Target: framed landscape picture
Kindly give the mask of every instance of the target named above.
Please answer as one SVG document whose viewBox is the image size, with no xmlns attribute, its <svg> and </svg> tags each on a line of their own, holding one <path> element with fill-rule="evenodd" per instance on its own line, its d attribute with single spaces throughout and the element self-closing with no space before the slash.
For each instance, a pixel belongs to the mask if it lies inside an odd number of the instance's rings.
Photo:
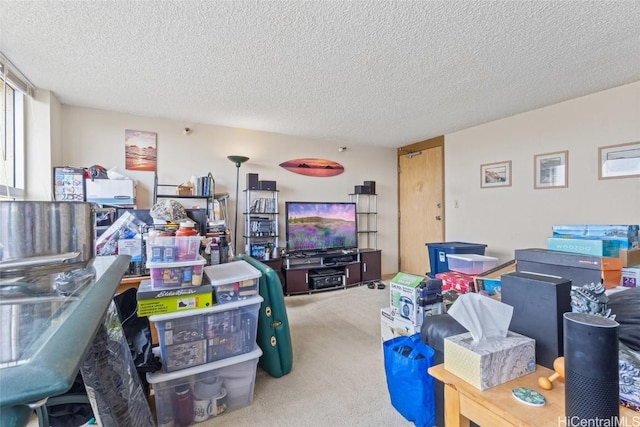
<svg viewBox="0 0 640 427">
<path fill-rule="evenodd" d="M 602 147 L 599 148 L 599 179 L 623 178 L 640 176 L 640 142 L 628 143 Z"/>
<path fill-rule="evenodd" d="M 568 187 L 568 151 L 561 151 L 557 152 L 535 155 L 534 158 L 534 172 L 535 170 L 534 185 L 534 189 L 559 188 Z"/>
<path fill-rule="evenodd" d="M 504 161 L 495 163 L 483 164 L 481 166 L 481 188 L 508 187 L 512 185 L 511 172 L 512 161 Z"/>
</svg>

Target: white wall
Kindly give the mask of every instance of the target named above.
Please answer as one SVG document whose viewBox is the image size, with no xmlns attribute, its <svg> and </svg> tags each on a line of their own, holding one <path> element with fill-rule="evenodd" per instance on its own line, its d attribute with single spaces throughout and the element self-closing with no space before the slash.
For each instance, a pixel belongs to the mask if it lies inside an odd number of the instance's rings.
<svg viewBox="0 0 640 427">
<path fill-rule="evenodd" d="M 63 161 L 66 166 L 87 167 L 97 164 L 109 169 L 115 167 L 137 181 L 137 203 L 139 208 L 151 208 L 153 193 L 153 172 L 125 171 L 124 133 L 127 128 L 157 133 L 157 168 L 160 183 L 186 183 L 192 175 L 203 176 L 211 171 L 216 182 L 216 193 L 229 193 L 231 197 L 231 216 L 233 216 L 236 182 L 236 166 L 225 157 L 229 155 L 241 155 L 249 157 L 249 161 L 241 166 L 239 184 L 240 192 L 238 245 L 241 241 L 244 203 L 242 191 L 245 187 L 246 173 L 258 173 L 261 180 L 275 180 L 279 191 L 280 213 L 284 211 L 284 201 L 349 201 L 348 194 L 353 192 L 355 185 L 361 185 L 364 180 L 375 180 L 378 195 L 378 248 L 382 250 L 382 274 L 394 274 L 397 270 L 397 181 L 395 149 L 355 146 L 339 142 L 329 142 L 233 128 L 179 122 L 76 107 L 62 106 Z M 287 160 L 306 157 L 321 158 L 337 161 L 345 167 L 344 173 L 334 177 L 316 178 L 297 175 L 278 166 Z M 281 232 L 280 245 L 284 246 L 284 222 L 281 214 Z M 182 134 L 185 127 L 193 129 L 189 135 Z M 339 153 L 339 146 L 348 146 L 346 151 Z"/>
<path fill-rule="evenodd" d="M 52 168 L 62 161 L 61 136 L 61 104 L 51 92 L 46 90 L 36 90 L 32 97 L 25 97 L 26 118 L 25 147 L 26 174 L 25 181 L 25 198 L 29 200 L 51 200 L 52 188 Z"/>
<path fill-rule="evenodd" d="M 487 254 L 499 257 L 502 262 L 512 259 L 514 248 L 545 247 L 553 224 L 569 223 L 640 224 L 640 177 L 598 180 L 598 147 L 631 142 L 640 141 L 640 82 L 638 82 L 453 133 L 445 136 L 445 177 L 446 240 L 488 243 Z M 568 175 L 568 188 L 542 189 L 534 190 L 534 155 L 564 150 L 569 150 Z M 512 160 L 512 187 L 480 189 L 480 164 Z M 454 207 L 456 199 L 460 207 Z"/>
</svg>

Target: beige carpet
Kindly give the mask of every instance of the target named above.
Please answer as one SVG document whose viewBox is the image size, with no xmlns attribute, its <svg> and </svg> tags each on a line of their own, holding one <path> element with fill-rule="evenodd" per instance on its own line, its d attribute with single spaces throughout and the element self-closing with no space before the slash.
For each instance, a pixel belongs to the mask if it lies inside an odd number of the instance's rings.
<svg viewBox="0 0 640 427">
<path fill-rule="evenodd" d="M 382 290 L 361 286 L 344 290 L 327 291 L 310 295 L 301 295 L 285 297 L 293 345 L 293 368 L 289 374 L 280 378 L 272 378 L 258 367 L 253 404 L 197 425 L 208 426 L 324 426 L 374 426 L 397 427 L 412 426 L 391 406 L 385 380 L 380 333 L 380 309 L 389 305 L 389 292 L 388 281 L 384 282 L 388 285 Z"/>
</svg>

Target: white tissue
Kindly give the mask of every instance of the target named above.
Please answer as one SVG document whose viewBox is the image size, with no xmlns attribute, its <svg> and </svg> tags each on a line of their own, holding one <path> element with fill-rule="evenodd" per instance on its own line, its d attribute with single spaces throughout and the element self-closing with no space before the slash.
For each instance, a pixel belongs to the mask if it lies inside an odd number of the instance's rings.
<svg viewBox="0 0 640 427">
<path fill-rule="evenodd" d="M 506 337 L 513 312 L 513 307 L 483 295 L 472 293 L 468 293 L 459 296 L 447 312 L 450 315 L 470 332 L 474 343 L 494 338 L 502 338 Z"/>
</svg>

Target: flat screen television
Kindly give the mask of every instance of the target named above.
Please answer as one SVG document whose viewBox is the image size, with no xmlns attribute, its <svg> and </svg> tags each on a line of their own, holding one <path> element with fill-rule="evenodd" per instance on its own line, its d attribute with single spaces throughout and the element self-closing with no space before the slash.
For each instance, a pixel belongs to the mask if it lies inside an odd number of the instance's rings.
<svg viewBox="0 0 640 427">
<path fill-rule="evenodd" d="M 286 228 L 286 247 L 288 252 L 319 252 L 335 250 L 357 248 L 358 244 L 356 213 L 356 204 L 345 202 L 285 202 Z"/>
</svg>

